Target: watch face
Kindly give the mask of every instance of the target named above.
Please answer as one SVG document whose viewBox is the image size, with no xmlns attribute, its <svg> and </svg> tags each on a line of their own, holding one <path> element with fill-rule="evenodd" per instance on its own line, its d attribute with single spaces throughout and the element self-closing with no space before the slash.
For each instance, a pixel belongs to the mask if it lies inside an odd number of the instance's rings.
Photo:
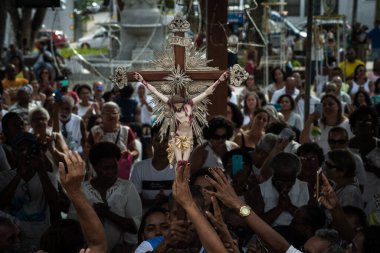
<svg viewBox="0 0 380 253">
<path fill-rule="evenodd" d="M 251 210 L 250 209 L 249 207 L 245 206 L 243 206 L 240 211 L 241 215 L 244 216 L 248 216 L 249 215 Z"/>
</svg>

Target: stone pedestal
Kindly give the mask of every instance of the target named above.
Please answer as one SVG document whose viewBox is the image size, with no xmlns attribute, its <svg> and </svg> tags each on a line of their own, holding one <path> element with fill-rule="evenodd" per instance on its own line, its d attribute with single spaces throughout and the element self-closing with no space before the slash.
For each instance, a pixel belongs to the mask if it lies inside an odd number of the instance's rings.
<svg viewBox="0 0 380 253">
<path fill-rule="evenodd" d="M 165 32 L 161 14 L 158 8 L 155 0 L 141 0 L 137 1 L 131 0 L 125 0 L 125 7 L 121 14 L 121 52 L 119 56 L 120 61 L 121 60 L 151 61 L 154 57 L 154 51 L 161 50 L 165 39 Z"/>
</svg>

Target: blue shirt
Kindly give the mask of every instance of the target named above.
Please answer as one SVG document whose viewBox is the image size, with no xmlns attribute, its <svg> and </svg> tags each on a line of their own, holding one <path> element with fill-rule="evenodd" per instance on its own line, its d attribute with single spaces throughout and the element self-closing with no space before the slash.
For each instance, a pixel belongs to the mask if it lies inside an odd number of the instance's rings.
<svg viewBox="0 0 380 253">
<path fill-rule="evenodd" d="M 369 32 L 368 36 L 371 40 L 372 49 L 373 48 L 380 48 L 380 27 L 376 27 L 374 28 Z"/>
</svg>

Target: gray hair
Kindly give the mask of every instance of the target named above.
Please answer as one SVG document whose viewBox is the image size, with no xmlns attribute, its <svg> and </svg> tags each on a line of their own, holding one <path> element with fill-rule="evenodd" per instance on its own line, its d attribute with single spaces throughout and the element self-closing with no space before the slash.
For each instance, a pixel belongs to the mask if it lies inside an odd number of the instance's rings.
<svg viewBox="0 0 380 253">
<path fill-rule="evenodd" d="M 67 103 L 72 107 L 70 108 L 74 108 L 75 104 L 75 102 L 73 98 L 74 97 L 72 97 L 69 95 L 65 95 L 63 96 L 62 97 L 62 101 L 60 102 L 65 103 Z"/>
<path fill-rule="evenodd" d="M 117 109 L 120 114 L 121 112 L 120 107 L 115 102 L 109 101 L 111 102 L 107 102 L 104 104 L 103 105 L 101 112 L 101 114 L 104 114 L 107 110 L 107 109 L 111 108 L 113 109 Z"/>
<path fill-rule="evenodd" d="M 263 138 L 259 141 L 256 147 L 257 150 L 264 151 L 268 153 L 273 149 L 278 139 L 278 136 L 274 134 L 270 133 L 266 133 Z"/>
<path fill-rule="evenodd" d="M 297 175 L 300 173 L 301 168 L 301 164 L 299 158 L 295 155 L 291 153 L 283 152 L 281 152 L 275 156 L 271 161 L 269 165 L 271 167 L 273 172 L 284 169 L 284 170 L 288 170 L 291 169 L 295 171 Z"/>
<path fill-rule="evenodd" d="M 49 112 L 44 108 L 42 107 L 37 107 L 33 109 L 29 112 L 29 121 L 31 122 L 34 116 L 38 113 L 44 114 L 47 118 L 48 121 L 50 118 Z"/>
<path fill-rule="evenodd" d="M 333 229 L 329 229 L 323 228 L 324 229 L 320 229 L 315 232 L 315 236 L 319 237 L 320 238 L 329 242 L 330 244 L 329 249 L 325 252 L 328 253 L 343 253 L 344 251 L 342 247 L 341 246 L 341 242 L 342 242 L 338 232 L 337 231 Z"/>
</svg>

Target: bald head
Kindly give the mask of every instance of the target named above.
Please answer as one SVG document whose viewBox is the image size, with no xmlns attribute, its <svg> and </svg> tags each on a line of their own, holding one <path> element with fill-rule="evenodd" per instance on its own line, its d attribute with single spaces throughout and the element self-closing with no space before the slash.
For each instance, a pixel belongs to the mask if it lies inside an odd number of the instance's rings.
<svg viewBox="0 0 380 253">
<path fill-rule="evenodd" d="M 286 78 L 285 88 L 286 94 L 292 95 L 293 94 L 297 84 L 296 78 L 295 78 L 291 76 Z"/>
</svg>

